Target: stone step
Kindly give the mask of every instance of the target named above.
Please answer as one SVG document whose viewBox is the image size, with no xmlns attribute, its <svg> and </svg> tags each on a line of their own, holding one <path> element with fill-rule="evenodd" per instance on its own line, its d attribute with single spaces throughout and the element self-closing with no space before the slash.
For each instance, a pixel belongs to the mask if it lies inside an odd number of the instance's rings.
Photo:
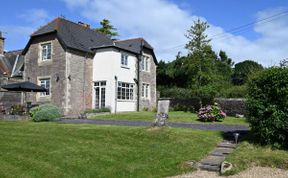
<svg viewBox="0 0 288 178">
<path fill-rule="evenodd" d="M 202 170 L 211 171 L 215 172 L 219 172 L 220 170 L 220 166 L 216 166 L 206 165 L 201 165 L 198 167 Z"/>
<path fill-rule="evenodd" d="M 227 142 L 222 142 L 218 144 L 218 147 L 226 148 L 230 148 L 235 149 L 236 148 L 236 144 L 231 143 Z"/>
<path fill-rule="evenodd" d="M 209 155 L 218 156 L 225 156 L 231 153 L 231 151 L 232 153 L 234 149 L 230 148 L 222 147 L 218 147 Z"/>
<path fill-rule="evenodd" d="M 220 166 L 221 164 L 225 159 L 225 157 L 223 156 L 218 156 L 208 155 L 206 158 L 200 161 L 200 164 L 205 165 L 216 166 Z"/>
</svg>

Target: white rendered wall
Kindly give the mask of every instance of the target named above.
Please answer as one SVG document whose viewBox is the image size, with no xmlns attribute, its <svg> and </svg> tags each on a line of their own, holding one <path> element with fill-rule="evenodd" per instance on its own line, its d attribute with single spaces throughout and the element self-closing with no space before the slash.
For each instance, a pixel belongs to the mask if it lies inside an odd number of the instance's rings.
<svg viewBox="0 0 288 178">
<path fill-rule="evenodd" d="M 111 112 L 115 112 L 116 107 L 116 112 L 131 111 L 136 111 L 136 90 L 137 88 L 135 83 L 134 78 L 137 78 L 136 74 L 136 63 L 137 59 L 135 55 L 128 53 L 128 64 L 127 68 L 121 67 L 121 51 L 111 48 L 97 50 L 93 60 L 93 81 L 106 81 L 106 103 L 105 101 L 106 107 L 111 108 Z M 118 100 L 115 103 L 116 92 L 117 92 L 115 76 L 117 77 L 117 82 L 119 81 L 129 83 L 134 83 L 134 101 Z M 92 103 L 94 109 L 95 103 L 95 91 L 93 88 Z"/>
</svg>

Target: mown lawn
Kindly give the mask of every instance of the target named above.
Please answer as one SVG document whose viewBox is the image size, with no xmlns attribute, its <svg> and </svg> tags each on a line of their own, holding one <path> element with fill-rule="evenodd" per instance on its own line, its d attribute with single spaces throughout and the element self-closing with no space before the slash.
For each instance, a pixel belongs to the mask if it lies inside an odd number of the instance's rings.
<svg viewBox="0 0 288 178">
<path fill-rule="evenodd" d="M 27 177 L 39 177 L 43 178 L 60 177 L 121 177 L 125 178 L 146 177 L 163 177 L 176 175 L 190 170 L 182 163 L 188 160 L 199 160 L 215 147 L 216 143 L 221 140 L 221 133 L 186 129 L 174 129 L 170 128 L 154 129 L 143 127 L 103 126 L 83 124 L 37 123 L 27 121 L 23 122 L 19 121 L 15 122 L 4 121 L 0 121 L 0 178 Z"/>
<path fill-rule="evenodd" d="M 156 113 L 152 112 L 127 112 L 123 113 L 120 113 L 94 117 L 91 119 L 108 120 L 124 120 L 143 121 L 150 121 L 152 122 L 155 118 Z M 208 124 L 213 122 L 202 122 L 198 121 L 198 116 L 194 113 L 178 111 L 172 111 L 174 112 L 169 112 L 169 117 L 168 121 L 172 122 L 176 122 L 195 123 L 206 123 Z M 245 118 L 226 117 L 223 122 L 214 122 L 212 123 L 220 124 L 224 124 L 243 125 L 248 125 L 248 124 Z"/>
<path fill-rule="evenodd" d="M 235 174 L 248 168 L 252 166 L 274 167 L 280 168 L 283 169 L 288 169 L 288 151 L 275 149 L 271 149 L 271 147 L 267 146 L 262 146 L 250 143 L 246 141 L 245 141 L 241 143 L 240 143 L 234 152 L 227 157 L 226 161 L 230 162 L 233 164 L 233 168 L 231 171 L 227 172 L 227 175 L 234 174 Z"/>
</svg>

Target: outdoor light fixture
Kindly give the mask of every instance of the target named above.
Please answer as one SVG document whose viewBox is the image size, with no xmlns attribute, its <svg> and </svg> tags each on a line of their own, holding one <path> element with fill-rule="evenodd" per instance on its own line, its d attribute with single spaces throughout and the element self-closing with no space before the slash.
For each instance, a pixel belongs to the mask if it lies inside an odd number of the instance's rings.
<svg viewBox="0 0 288 178">
<path fill-rule="evenodd" d="M 71 80 L 71 76 L 70 74 L 67 78 L 69 79 L 70 82 Z"/>
<path fill-rule="evenodd" d="M 238 142 L 238 138 L 240 134 L 238 133 L 234 133 L 233 136 L 234 134 L 235 144 L 239 143 Z"/>
</svg>

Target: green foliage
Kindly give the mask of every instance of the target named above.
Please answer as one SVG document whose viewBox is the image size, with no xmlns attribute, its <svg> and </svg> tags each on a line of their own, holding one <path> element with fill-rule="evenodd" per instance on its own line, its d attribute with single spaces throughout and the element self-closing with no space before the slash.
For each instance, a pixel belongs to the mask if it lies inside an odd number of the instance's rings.
<svg viewBox="0 0 288 178">
<path fill-rule="evenodd" d="M 15 104 L 17 105 L 13 105 L 11 108 L 10 113 L 12 115 L 19 115 L 23 114 L 23 113 L 25 109 L 25 107 L 24 106 L 20 104 Z"/>
<path fill-rule="evenodd" d="M 102 27 L 94 29 L 96 31 L 104 34 L 111 38 L 112 37 L 118 36 L 117 29 L 112 26 L 114 25 L 111 25 L 109 20 L 107 19 L 103 19 L 100 23 Z"/>
<path fill-rule="evenodd" d="M 248 96 L 247 107 L 249 114 L 248 120 L 251 125 L 251 129 L 264 144 L 272 144 L 277 147 L 281 146 L 288 147 L 288 81 L 288 68 L 269 68 L 259 73 L 252 78 L 248 85 Z"/>
<path fill-rule="evenodd" d="M 247 86 L 245 85 L 242 85 L 238 86 L 231 86 L 226 89 L 222 90 L 222 92 L 218 95 L 219 97 L 232 98 L 246 98 L 247 92 Z"/>
<path fill-rule="evenodd" d="M 83 112 L 86 113 L 96 113 L 107 112 L 111 112 L 110 108 L 102 107 L 104 108 L 94 109 L 87 109 Z"/>
<path fill-rule="evenodd" d="M 232 81 L 234 85 L 242 85 L 246 83 L 251 75 L 255 73 L 264 69 L 262 65 L 257 63 L 257 62 L 249 60 L 248 60 L 235 64 L 234 72 L 232 76 Z"/>
<path fill-rule="evenodd" d="M 32 115 L 32 120 L 36 122 L 47 121 L 54 121 L 60 118 L 61 116 L 59 108 L 53 105 L 49 104 L 44 104 L 39 106 L 38 106 L 31 109 L 30 111 L 31 117 Z"/>
<path fill-rule="evenodd" d="M 217 103 L 213 104 L 215 105 L 209 105 L 205 107 L 203 107 L 199 110 L 198 115 L 199 120 L 205 122 L 212 122 L 216 121 L 218 122 L 222 122 L 226 116 L 226 115 L 221 109 Z"/>
</svg>

